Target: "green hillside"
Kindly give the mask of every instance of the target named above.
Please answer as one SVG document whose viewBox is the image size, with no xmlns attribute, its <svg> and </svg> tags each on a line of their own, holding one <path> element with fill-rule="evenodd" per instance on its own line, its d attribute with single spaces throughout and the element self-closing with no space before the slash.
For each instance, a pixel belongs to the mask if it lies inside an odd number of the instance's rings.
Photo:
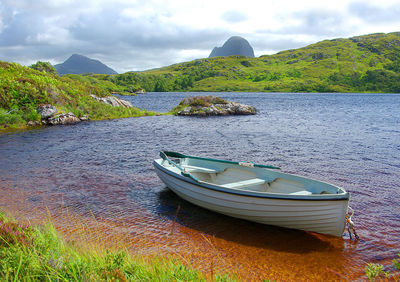
<svg viewBox="0 0 400 282">
<path fill-rule="evenodd" d="M 326 40 L 298 49 L 283 51 L 273 55 L 266 55 L 255 58 L 247 58 L 239 56 L 220 57 L 200 59 L 142 72 L 130 72 L 118 75 L 99 75 L 91 76 L 100 80 L 112 82 L 125 91 L 132 92 L 140 87 L 148 91 L 239 91 L 316 92 L 400 92 L 400 32 L 386 34 L 381 33 L 342 39 Z"/>
<path fill-rule="evenodd" d="M 112 90 L 118 90 L 118 88 L 110 82 L 106 81 L 100 81 L 93 78 L 81 77 L 82 76 L 60 77 L 57 75 L 55 70 L 50 64 L 39 62 L 30 68 L 14 63 L 0 62 L 0 128 L 9 127 L 20 127 L 25 125 L 29 121 L 40 121 L 40 116 L 36 111 L 37 106 L 41 104 L 51 104 L 55 106 L 61 114 L 71 112 L 78 117 L 86 115 L 91 119 L 103 119 L 136 116 L 150 114 L 144 111 L 134 108 L 113 107 L 96 101 L 89 95 L 94 94 L 100 97 L 108 96 Z"/>
</svg>

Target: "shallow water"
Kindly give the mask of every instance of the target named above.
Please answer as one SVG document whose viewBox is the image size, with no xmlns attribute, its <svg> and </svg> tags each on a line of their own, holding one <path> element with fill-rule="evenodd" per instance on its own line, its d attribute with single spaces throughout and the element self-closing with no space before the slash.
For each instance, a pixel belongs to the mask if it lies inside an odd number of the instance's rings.
<svg viewBox="0 0 400 282">
<path fill-rule="evenodd" d="M 343 279 L 361 279 L 367 262 L 375 262 L 390 265 L 400 247 L 400 94 L 293 94 L 271 93 L 216 93 L 221 97 L 256 106 L 260 113 L 254 116 L 218 117 L 202 118 L 159 116 L 82 123 L 74 126 L 54 127 L 0 135 L 0 207 L 20 213 L 29 218 L 40 218 L 50 213 L 61 230 L 73 234 L 74 228 L 69 214 L 74 213 L 91 223 L 93 218 L 103 233 L 94 235 L 118 244 L 114 238 L 119 238 L 135 252 L 143 254 L 165 253 L 176 254 L 195 267 L 208 273 L 216 271 L 226 272 L 244 279 L 306 280 Z M 180 199 L 167 189 L 157 177 L 151 163 L 161 149 L 177 151 L 193 155 L 259 163 L 280 166 L 284 171 L 323 180 L 343 187 L 351 193 L 351 205 L 356 211 L 353 219 L 361 240 L 355 244 L 347 235 L 339 238 L 257 224 L 220 215 L 192 205 Z M 196 93 L 149 93 L 132 97 L 124 97 L 135 105 L 154 111 L 168 111 L 182 99 Z"/>
</svg>

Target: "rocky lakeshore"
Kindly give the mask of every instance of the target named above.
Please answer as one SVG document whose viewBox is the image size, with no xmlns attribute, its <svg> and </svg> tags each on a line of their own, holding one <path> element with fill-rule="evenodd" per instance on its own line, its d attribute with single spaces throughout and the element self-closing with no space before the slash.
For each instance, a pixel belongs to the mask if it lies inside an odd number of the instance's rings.
<svg viewBox="0 0 400 282">
<path fill-rule="evenodd" d="M 91 81 L 84 77 L 77 79 L 77 75 L 71 76 L 59 76 L 53 66 L 47 62 L 39 62 L 29 67 L 17 64 L 0 61 L 0 133 L 44 125 L 61 125 L 78 123 L 85 120 L 98 120 L 134 117 L 157 114 L 149 111 L 133 107 L 131 103 L 115 97 L 111 93 L 119 92 L 119 88 L 113 86 L 109 87 L 101 83 L 94 85 Z"/>
<path fill-rule="evenodd" d="M 201 96 L 189 97 L 182 100 L 178 106 L 173 109 L 173 114 L 180 116 L 198 116 L 202 117 L 207 116 L 215 116 L 238 115 L 254 115 L 257 111 L 255 107 L 248 105 L 228 101 L 216 96 L 210 95 L 208 96 Z"/>
<path fill-rule="evenodd" d="M 39 121 L 30 121 L 26 124 L 29 126 L 52 125 L 66 125 L 75 124 L 80 122 L 89 120 L 88 115 L 83 115 L 79 117 L 75 116 L 72 112 L 64 113 L 58 113 L 58 109 L 54 105 L 48 104 L 40 104 L 36 109 L 37 113 L 40 114 L 41 120 Z M 110 105 L 116 107 L 133 108 L 131 103 L 113 96 L 101 97 L 92 94 L 91 97 L 95 100 L 104 104 Z"/>
</svg>

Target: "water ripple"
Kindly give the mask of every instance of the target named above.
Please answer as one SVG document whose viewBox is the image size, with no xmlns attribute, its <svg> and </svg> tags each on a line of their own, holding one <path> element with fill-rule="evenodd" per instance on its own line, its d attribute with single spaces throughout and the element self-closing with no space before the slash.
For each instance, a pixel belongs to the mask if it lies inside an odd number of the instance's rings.
<svg viewBox="0 0 400 282">
<path fill-rule="evenodd" d="M 363 274 L 366 261 L 389 263 L 395 257 L 400 241 L 400 211 L 398 203 L 400 177 L 398 155 L 400 148 L 400 133 L 398 129 L 400 110 L 400 95 L 236 93 L 217 93 L 221 97 L 256 106 L 260 114 L 253 116 L 194 118 L 167 116 L 158 116 L 83 123 L 73 126 L 47 128 L 0 136 L 0 207 L 22 211 L 30 216 L 43 214 L 40 208 L 48 208 L 68 234 L 72 233 L 71 222 L 62 217 L 68 209 L 88 219 L 95 217 L 104 230 L 104 238 L 112 240 L 114 233 L 122 232 L 134 251 L 150 254 L 160 250 L 177 253 L 189 259 L 193 265 L 206 271 L 215 257 L 221 258 L 214 262 L 216 269 L 233 273 L 247 279 L 294 280 L 301 276 L 309 280 L 337 279 L 342 276 L 358 280 Z M 352 192 L 351 205 L 356 211 L 354 218 L 361 241 L 356 243 L 341 239 L 252 223 L 213 213 L 185 202 L 166 189 L 154 173 L 152 161 L 162 149 L 174 150 L 189 154 L 241 161 L 246 160 L 279 166 L 286 171 L 334 183 Z M 180 99 L 197 93 L 150 93 L 126 98 L 139 107 L 166 112 L 179 103 Z M 298 264 L 300 254 L 302 265 Z"/>
</svg>

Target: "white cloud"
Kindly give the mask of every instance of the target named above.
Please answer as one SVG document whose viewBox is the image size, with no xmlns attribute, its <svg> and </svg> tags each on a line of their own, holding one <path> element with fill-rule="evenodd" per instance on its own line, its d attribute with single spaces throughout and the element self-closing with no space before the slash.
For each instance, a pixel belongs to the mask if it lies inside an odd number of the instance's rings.
<svg viewBox="0 0 400 282">
<path fill-rule="evenodd" d="M 365 1 L 341 0 L 333 1 L 311 0 L 306 1 L 284 0 L 249 0 L 245 2 L 237 0 L 135 0 L 88 0 L 84 2 L 76 0 L 1 0 L 0 5 L 0 60 L 15 61 L 25 64 L 29 64 L 39 59 L 59 63 L 74 53 L 79 53 L 102 61 L 119 72 L 152 68 L 208 56 L 213 47 L 222 45 L 230 36 L 239 35 L 247 39 L 254 48 L 257 56 L 282 50 L 300 47 L 325 39 L 381 32 L 400 31 L 400 21 L 398 0 L 370 0 Z"/>
<path fill-rule="evenodd" d="M 229 23 L 236 23 L 246 21 L 248 18 L 248 16 L 242 12 L 235 10 L 231 10 L 224 12 L 221 16 L 221 18 L 225 21 Z"/>
</svg>

